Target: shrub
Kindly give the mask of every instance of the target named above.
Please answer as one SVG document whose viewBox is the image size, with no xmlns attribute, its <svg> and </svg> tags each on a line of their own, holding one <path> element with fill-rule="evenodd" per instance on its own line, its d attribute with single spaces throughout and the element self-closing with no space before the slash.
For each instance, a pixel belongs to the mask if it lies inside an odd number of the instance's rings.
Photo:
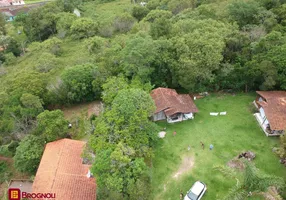
<svg viewBox="0 0 286 200">
<path fill-rule="evenodd" d="M 124 33 L 128 32 L 132 28 L 134 23 L 135 23 L 135 19 L 130 15 L 126 13 L 125 14 L 118 16 L 114 19 L 114 26 L 115 30 L 119 32 Z"/>
<path fill-rule="evenodd" d="M 141 6 L 134 6 L 132 10 L 132 16 L 135 18 L 139 21 L 143 19 L 149 12 L 150 10 L 148 8 Z"/>
<path fill-rule="evenodd" d="M 71 34 L 72 34 L 74 38 L 78 39 L 87 38 L 93 36 L 97 33 L 98 29 L 98 24 L 91 19 L 89 18 L 80 18 L 76 20 L 72 23 L 71 30 Z"/>
</svg>

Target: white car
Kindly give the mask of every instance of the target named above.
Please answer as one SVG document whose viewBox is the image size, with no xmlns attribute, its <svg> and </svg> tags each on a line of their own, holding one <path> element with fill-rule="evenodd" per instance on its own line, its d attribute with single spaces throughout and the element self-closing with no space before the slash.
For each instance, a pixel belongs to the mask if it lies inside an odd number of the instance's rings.
<svg viewBox="0 0 286 200">
<path fill-rule="evenodd" d="M 207 189 L 206 185 L 202 182 L 200 181 L 196 181 L 191 188 L 187 193 L 187 194 L 184 198 L 184 200 L 200 200 L 204 194 Z"/>
</svg>

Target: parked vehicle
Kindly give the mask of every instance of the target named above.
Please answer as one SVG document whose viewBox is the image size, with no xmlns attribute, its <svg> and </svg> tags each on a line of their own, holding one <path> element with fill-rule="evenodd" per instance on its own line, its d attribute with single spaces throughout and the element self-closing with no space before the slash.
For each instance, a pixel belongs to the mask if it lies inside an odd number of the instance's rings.
<svg viewBox="0 0 286 200">
<path fill-rule="evenodd" d="M 200 181 L 196 181 L 191 188 L 187 193 L 187 194 L 184 198 L 184 200 L 200 200 L 204 194 L 207 189 L 206 185 L 202 182 Z"/>
</svg>

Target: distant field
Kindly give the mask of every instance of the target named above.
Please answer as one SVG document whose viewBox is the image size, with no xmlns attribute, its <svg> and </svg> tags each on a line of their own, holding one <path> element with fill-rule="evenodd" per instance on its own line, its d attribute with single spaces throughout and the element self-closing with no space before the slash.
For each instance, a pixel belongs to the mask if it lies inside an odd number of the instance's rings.
<svg viewBox="0 0 286 200">
<path fill-rule="evenodd" d="M 230 160 L 245 150 L 250 150 L 256 153 L 255 163 L 257 168 L 268 174 L 272 174 L 283 177 L 286 181 L 286 168 L 281 165 L 278 158 L 272 151 L 272 147 L 279 147 L 278 138 L 267 138 L 260 128 L 251 112 L 252 102 L 255 96 L 250 94 L 239 94 L 235 96 L 227 95 L 215 95 L 195 101 L 199 109 L 199 113 L 196 115 L 194 120 L 185 121 L 180 123 L 170 124 L 164 122 L 158 123 L 162 128 L 166 127 L 167 134 L 165 138 L 161 140 L 155 149 L 155 157 L 153 161 L 152 186 L 153 184 L 153 199 L 160 200 L 170 200 L 179 199 L 180 189 L 185 194 L 196 180 L 200 180 L 206 183 L 208 187 L 204 200 L 213 200 L 220 199 L 225 196 L 230 188 L 235 185 L 235 180 L 223 176 L 221 172 L 212 170 L 214 165 L 224 165 Z M 227 110 L 227 116 L 210 116 L 209 112 L 221 112 Z M 209 147 L 210 143 L 214 145 L 214 150 L 210 152 Z M 205 145 L 204 151 L 200 144 L 201 140 Z M 248 199 L 264 199 L 257 196 Z M 176 178 L 173 177 L 179 173 L 182 173 Z M 174 131 L 178 133 L 173 137 Z M 191 150 L 187 150 L 190 144 Z"/>
<path fill-rule="evenodd" d="M 53 1 L 55 0 L 25 0 L 25 4 L 30 4 L 42 2 Z"/>
<path fill-rule="evenodd" d="M 130 0 L 118 0 L 107 3 L 101 4 L 96 3 L 96 1 L 86 3 L 83 8 L 84 12 L 83 15 L 87 17 L 90 17 L 96 20 L 102 24 L 108 23 L 106 24 L 108 24 L 112 22 L 116 15 L 119 15 L 124 13 L 125 12 L 131 12 L 131 9 L 134 4 L 133 3 L 132 5 Z"/>
</svg>

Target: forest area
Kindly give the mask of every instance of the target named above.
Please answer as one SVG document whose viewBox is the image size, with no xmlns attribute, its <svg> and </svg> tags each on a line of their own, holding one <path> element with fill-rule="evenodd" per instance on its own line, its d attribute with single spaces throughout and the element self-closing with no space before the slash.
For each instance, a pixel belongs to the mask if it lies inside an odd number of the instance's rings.
<svg viewBox="0 0 286 200">
<path fill-rule="evenodd" d="M 286 90 L 286 0 L 150 0 L 143 6 L 137 0 L 55 0 L 29 12 L 18 15 L 13 22 L 6 22 L 4 16 L 0 16 L 0 148 L 0 155 L 13 158 L 15 167 L 18 171 L 34 175 L 39 164 L 46 143 L 65 137 L 78 138 L 78 134 L 89 134 L 87 152 L 95 153 L 92 170 L 97 182 L 97 199 L 150 199 L 152 179 L 151 173 L 154 145 L 158 142 L 156 134 L 161 127 L 149 120 L 155 108 L 149 93 L 154 88 L 161 87 L 174 88 L 185 93 L 226 91 L 247 93 L 259 90 Z M 104 112 L 87 120 L 80 120 L 78 130 L 68 130 L 69 121 L 65 118 L 63 112 L 56 108 L 94 101 L 101 100 L 104 105 Z M 281 156 L 286 157 L 285 136 L 281 141 Z M 80 17 L 73 14 L 75 8 L 80 12 Z M 8 179 L 12 175 L 7 173 L 4 178 Z"/>
</svg>

